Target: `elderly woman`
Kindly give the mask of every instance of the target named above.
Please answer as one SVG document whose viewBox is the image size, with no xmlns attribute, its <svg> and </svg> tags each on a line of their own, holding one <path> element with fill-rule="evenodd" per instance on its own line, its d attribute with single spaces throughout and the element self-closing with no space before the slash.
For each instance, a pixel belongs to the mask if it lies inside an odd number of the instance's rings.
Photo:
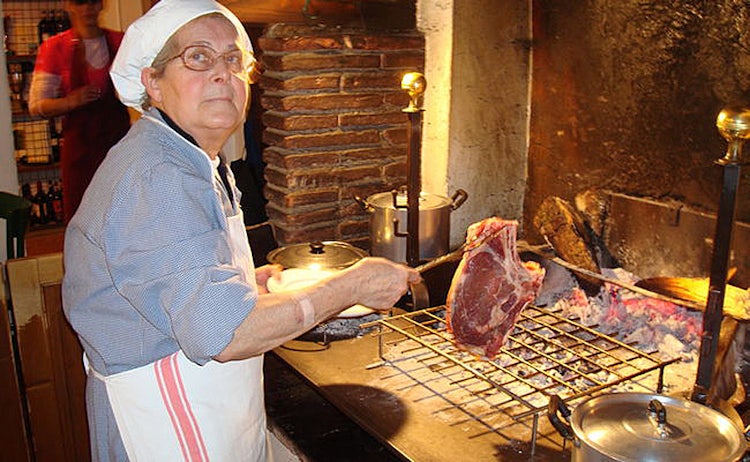
<svg viewBox="0 0 750 462">
<path fill-rule="evenodd" d="M 162 0 L 128 29 L 111 71 L 121 101 L 144 112 L 120 143 L 112 148 L 96 174 L 66 232 L 63 295 L 64 310 L 85 349 L 88 377 L 86 394 L 93 460 L 219 460 L 224 461 L 269 460 L 262 390 L 262 354 L 356 303 L 383 310 L 391 307 L 419 276 L 414 269 L 370 257 L 314 286 L 292 293 L 267 293 L 266 281 L 280 269 L 268 266 L 254 270 L 232 174 L 224 169 L 220 148 L 245 116 L 254 61 L 249 37 L 235 16 L 212 0 Z"/>
</svg>

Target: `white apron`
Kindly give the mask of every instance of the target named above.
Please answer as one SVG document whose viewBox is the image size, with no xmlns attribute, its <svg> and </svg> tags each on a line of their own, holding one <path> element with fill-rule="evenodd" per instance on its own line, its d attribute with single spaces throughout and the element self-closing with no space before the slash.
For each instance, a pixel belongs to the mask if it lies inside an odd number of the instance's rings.
<svg viewBox="0 0 750 462">
<path fill-rule="evenodd" d="M 181 350 L 153 363 L 131 370 L 105 377 L 89 368 L 89 372 L 105 382 L 109 400 L 128 456 L 131 462 L 156 461 L 160 462 L 171 461 L 266 461 L 271 459 L 267 446 L 267 434 L 262 385 L 262 355 L 244 360 L 221 363 L 210 361 L 202 367 L 188 360 Z M 234 264 L 243 269 L 245 279 L 254 285 L 254 270 L 241 211 L 229 219 L 229 231 Z"/>
</svg>

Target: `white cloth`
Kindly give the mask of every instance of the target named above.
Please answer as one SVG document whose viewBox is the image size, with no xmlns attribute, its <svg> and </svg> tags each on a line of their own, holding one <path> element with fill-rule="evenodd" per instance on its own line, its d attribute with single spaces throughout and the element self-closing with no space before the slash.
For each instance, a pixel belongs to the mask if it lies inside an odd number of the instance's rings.
<svg viewBox="0 0 750 462">
<path fill-rule="evenodd" d="M 103 376 L 87 366 L 89 372 L 104 381 L 120 434 L 131 462 L 158 461 L 270 461 L 271 455 L 267 448 L 267 434 L 262 385 L 262 355 L 239 361 L 220 363 L 213 361 L 201 366 L 189 361 L 181 350 L 151 364 L 110 376 Z M 241 211 L 228 219 L 234 265 L 241 269 L 242 276 L 247 281 L 254 281 L 254 269 Z"/>
<path fill-rule="evenodd" d="M 246 151 L 244 131 L 244 124 L 241 124 L 229 137 L 222 148 L 221 151 L 226 161 L 230 164 L 235 161 L 240 160 L 244 160 L 246 157 Z"/>
<path fill-rule="evenodd" d="M 224 6 L 212 0 L 161 0 L 146 13 L 130 25 L 127 29 L 110 71 L 114 85 L 123 104 L 143 112 L 141 105 L 146 90 L 141 81 L 141 71 L 152 64 L 154 59 L 171 36 L 184 25 L 195 18 L 212 13 L 219 13 L 225 16 L 236 28 L 240 41 L 240 45 L 247 51 L 252 52 L 252 46 L 245 28 L 236 16 Z"/>
<path fill-rule="evenodd" d="M 105 35 L 100 36 L 95 38 L 83 40 L 85 49 L 85 59 L 94 69 L 100 69 L 106 66 L 109 61 L 109 50 Z"/>
</svg>

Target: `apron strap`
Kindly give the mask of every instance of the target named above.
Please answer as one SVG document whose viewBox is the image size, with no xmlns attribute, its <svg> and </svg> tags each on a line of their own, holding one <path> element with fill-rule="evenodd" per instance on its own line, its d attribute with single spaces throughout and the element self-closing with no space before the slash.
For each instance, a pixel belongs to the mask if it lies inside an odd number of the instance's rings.
<svg viewBox="0 0 750 462">
<path fill-rule="evenodd" d="M 83 361 L 84 369 L 87 375 L 91 375 L 96 378 L 102 381 L 105 381 L 105 376 L 101 374 L 92 367 L 86 353 L 83 353 Z"/>
<path fill-rule="evenodd" d="M 227 169 L 227 165 L 223 158 L 219 155 L 220 162 L 218 168 L 218 172 L 227 193 L 230 201 L 233 203 L 234 199 L 231 185 L 228 178 Z"/>
</svg>

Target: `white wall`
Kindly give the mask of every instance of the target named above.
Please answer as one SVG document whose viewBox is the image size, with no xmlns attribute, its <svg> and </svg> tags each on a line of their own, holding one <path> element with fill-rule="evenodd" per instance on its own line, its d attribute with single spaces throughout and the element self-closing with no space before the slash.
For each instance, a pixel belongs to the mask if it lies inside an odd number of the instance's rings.
<svg viewBox="0 0 750 462">
<path fill-rule="evenodd" d="M 142 14 L 142 2 L 131 0 L 105 0 L 104 4 L 104 8 L 100 16 L 100 24 L 104 27 L 115 30 L 125 31 L 130 24 Z"/>
<path fill-rule="evenodd" d="M 426 37 L 425 74 L 427 86 L 424 98 L 425 108 L 422 153 L 422 191 L 450 196 L 458 189 L 464 189 L 469 196 L 465 204 L 451 214 L 451 246 L 455 247 L 463 242 L 466 228 L 472 223 L 493 215 L 508 219 L 521 219 L 527 173 L 530 68 L 530 55 L 525 44 L 530 43 L 530 1 L 506 0 L 419 0 L 417 6 L 417 27 Z"/>
<path fill-rule="evenodd" d="M 433 194 L 448 195 L 453 192 L 447 191 L 447 172 L 449 145 L 450 111 L 450 94 L 452 77 L 453 23 L 453 8 L 454 0 L 448 0 L 437 2 L 433 0 L 420 0 L 417 4 L 417 28 L 425 37 L 425 76 L 427 83 L 423 104 L 424 111 L 423 120 L 422 155 L 422 190 Z"/>
</svg>

